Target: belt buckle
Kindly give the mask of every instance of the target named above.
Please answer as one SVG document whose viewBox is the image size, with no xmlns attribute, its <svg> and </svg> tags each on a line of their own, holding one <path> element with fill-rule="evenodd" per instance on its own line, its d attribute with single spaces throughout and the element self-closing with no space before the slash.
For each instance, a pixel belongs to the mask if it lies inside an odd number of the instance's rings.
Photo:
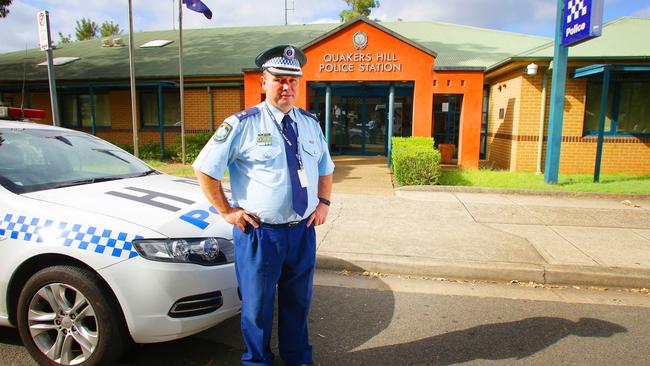
<svg viewBox="0 0 650 366">
<path fill-rule="evenodd" d="M 287 227 L 291 228 L 296 226 L 301 222 L 299 221 L 292 221 L 294 222 L 289 222 L 285 225 L 287 225 Z"/>
</svg>

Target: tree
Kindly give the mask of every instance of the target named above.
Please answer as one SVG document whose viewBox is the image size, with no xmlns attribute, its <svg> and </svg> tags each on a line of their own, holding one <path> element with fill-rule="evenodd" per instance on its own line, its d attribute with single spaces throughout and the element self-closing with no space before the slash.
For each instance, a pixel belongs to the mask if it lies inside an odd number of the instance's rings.
<svg viewBox="0 0 650 366">
<path fill-rule="evenodd" d="M 80 20 L 76 20 L 75 36 L 76 34 L 77 41 L 89 40 L 97 37 L 98 29 L 98 25 L 93 21 L 84 17 Z"/>
<path fill-rule="evenodd" d="M 112 36 L 119 35 L 123 32 L 122 31 L 119 26 L 119 25 L 111 21 L 104 21 L 101 25 L 100 29 L 100 33 L 101 37 L 108 37 Z"/>
<path fill-rule="evenodd" d="M 360 16 L 368 17 L 370 14 L 373 8 L 376 8 L 380 6 L 379 0 L 344 0 L 348 6 L 352 7 L 351 9 L 347 9 L 340 12 L 340 17 L 342 22 L 348 21 Z"/>
<path fill-rule="evenodd" d="M 9 14 L 9 9 L 7 8 L 11 5 L 12 1 L 13 0 L 0 0 L 0 18 L 4 18 L 5 17 Z"/>
<path fill-rule="evenodd" d="M 71 43 L 72 41 L 71 36 L 69 33 L 67 36 L 61 32 L 58 32 L 58 35 L 60 39 L 59 42 L 61 44 Z"/>
</svg>

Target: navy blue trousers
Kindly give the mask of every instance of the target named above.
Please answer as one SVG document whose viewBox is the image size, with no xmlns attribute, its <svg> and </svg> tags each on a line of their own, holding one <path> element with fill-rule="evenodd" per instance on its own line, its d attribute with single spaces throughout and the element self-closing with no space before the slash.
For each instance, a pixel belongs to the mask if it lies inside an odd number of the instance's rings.
<svg viewBox="0 0 650 366">
<path fill-rule="evenodd" d="M 242 363 L 247 366 L 258 365 L 271 365 L 274 356 L 269 348 L 273 322 L 276 287 L 278 296 L 278 334 L 280 355 L 286 365 L 298 365 L 313 362 L 312 349 L 308 339 L 308 315 L 312 297 L 313 278 L 315 267 L 316 240 L 314 225 L 306 227 L 306 219 L 293 227 L 279 227 L 262 224 L 256 229 L 249 225 L 245 233 L 234 226 L 235 260 L 236 272 L 242 297 L 241 326 L 243 338 L 246 349 L 242 357 Z"/>
</svg>

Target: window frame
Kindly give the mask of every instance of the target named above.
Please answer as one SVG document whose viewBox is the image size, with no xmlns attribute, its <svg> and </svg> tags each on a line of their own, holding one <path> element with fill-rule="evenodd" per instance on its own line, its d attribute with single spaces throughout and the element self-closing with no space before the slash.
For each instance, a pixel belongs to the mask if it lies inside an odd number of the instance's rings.
<svg viewBox="0 0 650 366">
<path fill-rule="evenodd" d="M 160 111 L 158 94 L 158 90 L 153 88 L 149 88 L 138 91 L 139 105 L 139 121 L 140 127 L 145 129 L 150 128 L 160 128 L 160 120 L 158 115 Z M 149 95 L 153 95 L 155 98 L 155 102 L 156 120 L 155 124 L 151 123 L 147 123 L 145 120 L 145 111 L 144 104 L 145 96 Z M 163 118 L 165 113 L 164 109 L 166 104 L 164 101 L 164 93 L 175 93 L 178 99 L 179 107 L 180 109 L 180 90 L 176 88 L 162 88 L 163 100 Z M 174 125 L 179 121 L 175 121 L 173 125 L 165 125 L 163 120 L 163 129 L 180 129 L 180 125 Z M 180 116 L 179 119 L 180 122 Z"/>
<path fill-rule="evenodd" d="M 618 132 L 618 127 L 621 97 L 621 85 L 627 83 L 645 83 L 650 84 L 650 80 L 624 79 L 617 80 L 611 80 L 609 86 L 609 91 L 608 100 L 610 94 L 612 99 L 611 106 L 611 122 L 608 130 L 603 130 L 603 136 L 610 137 L 645 137 L 650 136 L 650 132 L 640 132 L 636 133 L 624 132 Z M 585 93 L 585 99 L 583 121 L 583 137 L 591 137 L 598 136 L 599 134 L 598 130 L 592 131 L 586 131 L 587 112 L 588 110 L 587 101 L 590 85 L 600 85 L 602 90 L 603 79 L 592 79 L 587 81 Z M 598 98 L 599 102 L 598 107 L 600 111 L 601 95 L 599 92 Z"/>
<path fill-rule="evenodd" d="M 62 93 L 58 101 L 62 127 L 76 129 L 80 130 L 93 128 L 92 117 L 92 110 L 90 115 L 91 121 L 86 127 L 83 123 L 82 102 L 84 96 L 88 97 L 87 101 L 90 103 L 92 97 L 95 108 L 95 124 L 94 128 L 105 129 L 111 129 L 112 127 L 110 93 L 106 91 L 96 92 L 78 92 L 73 91 Z M 97 95 L 106 96 L 108 116 L 107 124 L 97 124 Z M 75 101 L 75 109 L 76 119 L 66 118 L 69 117 L 65 114 L 64 101 L 68 97 L 72 97 Z"/>
</svg>

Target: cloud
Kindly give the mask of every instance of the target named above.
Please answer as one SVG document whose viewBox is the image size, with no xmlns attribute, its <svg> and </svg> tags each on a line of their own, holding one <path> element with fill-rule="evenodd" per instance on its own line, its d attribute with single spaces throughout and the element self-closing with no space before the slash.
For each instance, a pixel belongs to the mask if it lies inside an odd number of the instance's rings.
<svg viewBox="0 0 650 366">
<path fill-rule="evenodd" d="M 550 24 L 551 31 L 555 18 L 556 1 L 548 0 L 503 0 L 499 1 L 487 0 L 457 0 L 452 2 L 445 0 L 422 0 L 410 1 L 406 7 L 403 0 L 383 0 L 379 8 L 372 11 L 371 16 L 386 21 L 394 21 L 400 19 L 411 21 L 422 20 L 435 21 L 496 29 L 503 29 L 507 27 L 513 27 L 523 32 L 542 31 Z"/>
<path fill-rule="evenodd" d="M 650 7 L 646 7 L 648 8 L 642 9 L 634 13 L 633 16 L 639 17 L 643 17 L 650 18 Z"/>
</svg>

